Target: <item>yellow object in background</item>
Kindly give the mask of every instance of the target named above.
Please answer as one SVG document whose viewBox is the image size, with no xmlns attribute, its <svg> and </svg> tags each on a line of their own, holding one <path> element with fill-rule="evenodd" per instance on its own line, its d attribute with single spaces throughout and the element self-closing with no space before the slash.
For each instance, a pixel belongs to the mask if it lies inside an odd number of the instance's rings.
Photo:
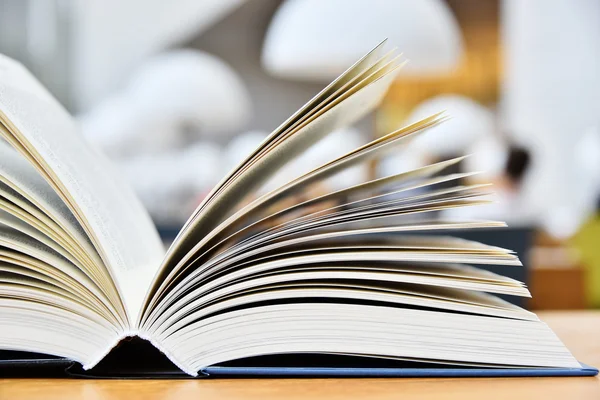
<svg viewBox="0 0 600 400">
<path fill-rule="evenodd" d="M 579 252 L 581 263 L 584 265 L 586 274 L 586 293 L 589 307 L 600 308 L 600 214 L 597 214 L 588 220 L 581 228 L 578 233 L 571 238 L 568 242 Z"/>
</svg>

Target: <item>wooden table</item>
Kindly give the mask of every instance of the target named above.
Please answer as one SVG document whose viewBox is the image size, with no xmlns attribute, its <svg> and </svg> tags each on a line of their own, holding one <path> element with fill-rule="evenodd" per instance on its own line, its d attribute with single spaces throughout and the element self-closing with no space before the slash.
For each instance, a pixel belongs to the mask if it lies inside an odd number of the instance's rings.
<svg viewBox="0 0 600 400">
<path fill-rule="evenodd" d="M 600 379 L 596 377 L 566 378 L 463 378 L 427 379 L 423 378 L 313 379 L 230 379 L 208 380 L 146 380 L 142 381 L 106 380 L 22 379 L 0 379 L 0 399 L 67 399 L 74 398 L 97 399 L 186 399 L 268 399 L 283 398 L 287 400 L 298 399 L 325 399 L 329 400 L 355 398 L 384 399 L 395 399 L 411 397 L 423 399 L 449 398 L 454 399 L 571 399 L 600 399 Z M 540 317 L 550 325 L 578 359 L 591 365 L 600 366 L 600 311 L 582 311 L 578 312 L 555 312 L 539 313 Z"/>
</svg>

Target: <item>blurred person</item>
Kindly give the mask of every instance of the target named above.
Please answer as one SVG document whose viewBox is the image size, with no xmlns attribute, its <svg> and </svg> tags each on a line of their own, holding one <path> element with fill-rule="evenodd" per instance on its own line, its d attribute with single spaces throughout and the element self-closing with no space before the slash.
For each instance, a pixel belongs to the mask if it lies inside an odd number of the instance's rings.
<svg viewBox="0 0 600 400">
<path fill-rule="evenodd" d="M 533 223 L 534 213 L 526 207 L 526 202 L 523 197 L 523 185 L 530 173 L 532 162 L 532 157 L 530 151 L 524 147 L 514 144 L 510 144 L 504 147 L 499 142 L 494 146 L 476 146 L 476 156 L 471 160 L 467 159 L 465 164 L 469 165 L 468 170 L 477 170 L 484 169 L 489 166 L 484 159 L 496 159 L 500 154 L 504 160 L 500 170 L 496 170 L 491 174 L 489 169 L 486 176 L 476 175 L 469 178 L 467 183 L 492 183 L 491 194 L 488 199 L 494 201 L 490 204 L 446 210 L 443 214 L 447 217 L 454 219 L 488 219 L 504 221 L 511 225 L 529 225 Z"/>
</svg>

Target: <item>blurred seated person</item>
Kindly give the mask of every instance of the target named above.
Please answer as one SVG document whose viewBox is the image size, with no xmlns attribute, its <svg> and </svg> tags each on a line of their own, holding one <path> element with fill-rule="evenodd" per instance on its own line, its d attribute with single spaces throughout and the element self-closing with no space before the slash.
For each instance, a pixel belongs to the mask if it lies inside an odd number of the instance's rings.
<svg viewBox="0 0 600 400">
<path fill-rule="evenodd" d="M 457 208 L 444 211 L 443 216 L 454 219 L 488 219 L 504 221 L 511 225 L 527 225 L 532 223 L 534 212 L 527 207 L 527 202 L 524 198 L 523 187 L 531 169 L 532 159 L 530 152 L 526 148 L 515 145 L 510 145 L 506 148 L 493 148 L 493 146 L 481 146 L 473 156 L 471 160 L 467 157 L 462 168 L 467 171 L 476 171 L 487 170 L 487 172 L 469 177 L 465 179 L 465 184 L 486 183 L 492 183 L 490 199 L 492 203 L 479 206 Z M 485 160 L 488 156 L 496 158 L 500 152 L 504 154 L 504 160 L 501 169 L 492 172 L 487 169 Z M 492 152 L 497 154 L 488 154 Z"/>
<path fill-rule="evenodd" d="M 445 170 L 443 174 L 480 171 L 477 175 L 436 185 L 437 188 L 450 187 L 460 184 L 494 183 L 490 191 L 495 192 L 495 203 L 489 205 L 451 209 L 441 213 L 445 216 L 455 219 L 496 219 L 519 224 L 531 224 L 533 214 L 525 207 L 521 197 L 523 187 L 527 185 L 531 163 L 531 153 L 527 148 L 509 144 L 508 136 L 497 135 L 496 117 L 488 108 L 465 96 L 453 95 L 441 95 L 425 101 L 416 107 L 408 118 L 406 123 L 412 123 L 445 109 L 450 119 L 439 125 L 431 128 L 409 141 L 404 149 L 398 155 L 382 160 L 378 168 L 379 176 L 386 176 L 445 160 L 465 155 L 470 155 L 464 161 Z"/>
</svg>

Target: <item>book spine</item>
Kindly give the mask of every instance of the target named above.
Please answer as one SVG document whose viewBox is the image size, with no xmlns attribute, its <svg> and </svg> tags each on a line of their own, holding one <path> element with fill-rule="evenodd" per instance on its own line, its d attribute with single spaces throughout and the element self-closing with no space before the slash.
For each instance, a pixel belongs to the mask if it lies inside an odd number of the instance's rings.
<svg viewBox="0 0 600 400">
<path fill-rule="evenodd" d="M 140 338 L 148 341 L 166 356 L 170 361 L 184 372 L 193 377 L 198 377 L 198 372 L 195 370 L 179 362 L 176 357 L 165 348 L 159 341 L 143 332 L 137 332 L 137 336 Z"/>
</svg>

